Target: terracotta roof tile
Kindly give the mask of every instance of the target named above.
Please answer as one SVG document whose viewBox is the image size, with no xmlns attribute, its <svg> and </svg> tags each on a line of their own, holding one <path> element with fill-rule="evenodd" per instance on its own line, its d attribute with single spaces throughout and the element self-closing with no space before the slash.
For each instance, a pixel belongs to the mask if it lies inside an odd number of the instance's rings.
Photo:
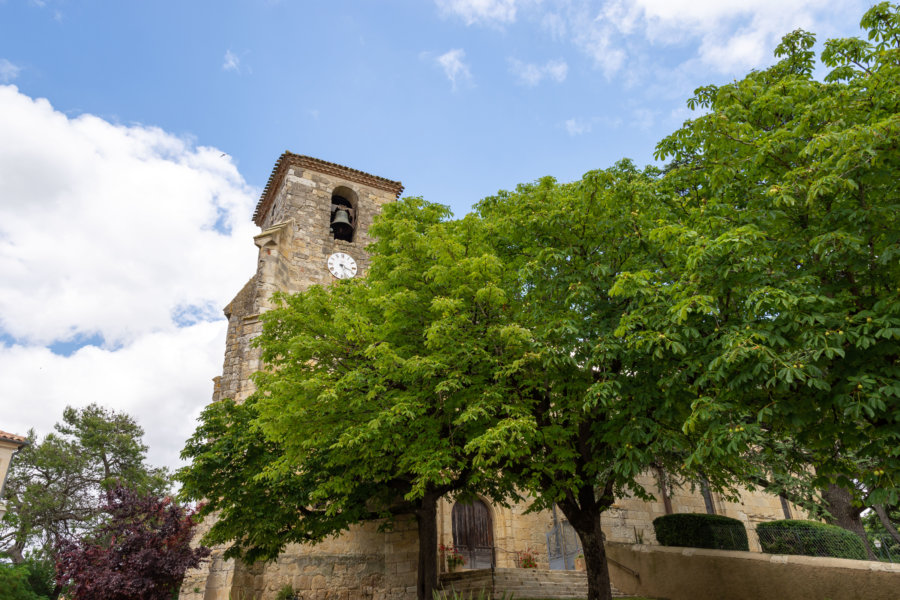
<svg viewBox="0 0 900 600">
<path fill-rule="evenodd" d="M 0 440 L 9 441 L 23 445 L 29 443 L 26 437 L 10 433 L 0 430 Z"/>
<path fill-rule="evenodd" d="M 322 173 L 338 176 L 344 179 L 393 193 L 398 198 L 404 189 L 402 183 L 377 176 L 341 165 L 306 156 L 294 154 L 286 150 L 279 158 L 262 193 L 253 215 L 253 221 L 261 228 L 264 215 L 268 212 L 281 181 L 290 166 L 298 166 Z"/>
</svg>

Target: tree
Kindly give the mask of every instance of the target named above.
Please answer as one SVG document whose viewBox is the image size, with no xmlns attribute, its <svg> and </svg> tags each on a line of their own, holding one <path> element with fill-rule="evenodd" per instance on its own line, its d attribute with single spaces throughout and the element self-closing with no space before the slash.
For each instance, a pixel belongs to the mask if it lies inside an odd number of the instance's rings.
<svg viewBox="0 0 900 600">
<path fill-rule="evenodd" d="M 781 61 L 731 84 L 699 88 L 688 104 L 706 111 L 658 144 L 657 158 L 671 161 L 660 190 L 681 215 L 649 233 L 670 255 L 664 270 L 622 274 L 615 292 L 638 302 L 623 333 L 637 345 L 644 336 L 666 335 L 684 344 L 666 349 L 665 360 L 676 368 L 694 371 L 696 396 L 687 428 L 706 432 L 693 459 L 714 462 L 730 447 L 769 448 L 789 443 L 809 457 L 813 478 L 832 520 L 864 536 L 859 518 L 863 504 L 897 504 L 900 478 L 900 213 L 898 131 L 900 124 L 900 18 L 897 5 L 881 2 L 861 19 L 870 41 L 856 39 L 828 40 L 821 58 L 830 71 L 822 82 L 814 79 L 814 36 L 801 30 L 788 35 L 775 52 Z M 767 462 L 777 464 L 776 453 Z"/>
<path fill-rule="evenodd" d="M 210 552 L 206 547 L 192 548 L 190 544 L 195 525 L 194 512 L 178 505 L 169 498 L 151 494 L 141 495 L 125 487 L 116 487 L 108 492 L 104 511 L 110 518 L 93 535 L 77 541 L 62 540 L 59 545 L 57 564 L 57 582 L 67 589 L 67 595 L 76 600 L 169 600 L 176 594 L 187 569 L 197 567 Z"/>
<path fill-rule="evenodd" d="M 35 548 L 52 559 L 58 542 L 63 539 L 78 537 L 96 527 L 102 519 L 102 508 L 106 490 L 120 482 L 143 490 L 163 491 L 168 485 L 165 469 L 155 469 L 145 463 L 146 446 L 141 441 L 143 431 L 130 416 L 105 409 L 93 404 L 79 410 L 66 407 L 62 422 L 56 425 L 56 431 L 40 440 L 32 430 L 28 436 L 32 443 L 22 449 L 11 466 L 5 490 L 9 509 L 0 526 L 0 551 L 17 564 L 26 562 L 26 549 Z"/>
<path fill-rule="evenodd" d="M 264 331 L 257 339 L 266 369 L 255 376 L 258 392 L 241 405 L 228 401 L 209 407 L 182 455 L 193 463 L 178 474 L 186 498 L 210 498 L 204 514 L 217 514 L 207 541 L 233 543 L 228 553 L 248 560 L 273 559 L 288 542 L 316 542 L 361 521 L 381 519 L 386 527 L 399 514 L 415 514 L 419 530 L 418 598 L 430 599 L 437 579 L 436 502 L 441 496 L 482 494 L 499 502 L 515 492 L 504 478 L 480 467 L 467 442 L 516 409 L 505 373 L 525 352 L 521 331 L 506 322 L 502 288 L 495 283 L 505 277 L 499 262 L 486 252 L 473 220 L 447 221 L 447 208 L 411 197 L 387 206 L 370 232 L 376 237 L 368 276 L 282 298 L 283 306 L 263 314 Z M 265 511 L 265 523 L 255 517 Z"/>
<path fill-rule="evenodd" d="M 674 369 L 660 358 L 668 351 L 681 348 L 684 342 L 661 331 L 649 336 L 624 338 L 619 332 L 629 323 L 632 299 L 611 296 L 621 272 L 660 273 L 667 267 L 667 251 L 646 234 L 659 219 L 671 218 L 671 207 L 659 200 L 657 189 L 659 172 L 652 168 L 641 171 L 625 160 L 610 169 L 589 172 L 578 183 L 560 184 L 549 178 L 482 200 L 476 210 L 494 251 L 512 277 L 505 280 L 510 317 L 528 334 L 529 362 L 517 368 L 514 395 L 508 399 L 517 405 L 516 413 L 472 443 L 480 449 L 481 459 L 511 477 L 535 497 L 533 510 L 558 505 L 578 534 L 584 551 L 591 600 L 612 597 L 600 518 L 619 496 L 630 495 L 648 499 L 653 495 L 638 481 L 641 475 L 654 469 L 665 470 L 670 476 L 708 482 L 727 491 L 730 474 L 718 464 L 708 463 L 701 472 L 686 461 L 696 440 L 681 430 L 695 396 L 690 388 L 690 371 Z"/>
</svg>

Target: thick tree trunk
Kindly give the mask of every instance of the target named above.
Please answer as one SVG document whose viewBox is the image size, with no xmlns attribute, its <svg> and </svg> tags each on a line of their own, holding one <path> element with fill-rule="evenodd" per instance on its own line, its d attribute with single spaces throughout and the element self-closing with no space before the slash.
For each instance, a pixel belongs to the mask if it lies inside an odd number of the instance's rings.
<svg viewBox="0 0 900 600">
<path fill-rule="evenodd" d="M 888 515 L 884 505 L 876 505 L 872 507 L 879 519 L 882 525 L 896 542 L 900 543 L 900 532 L 895 528 Z"/>
<path fill-rule="evenodd" d="M 870 560 L 876 560 L 876 557 L 870 546 L 862 521 L 860 517 L 862 510 L 853 506 L 851 493 L 844 488 L 835 484 L 829 484 L 827 488 L 822 491 L 822 496 L 825 501 L 827 509 L 831 516 L 825 519 L 830 523 L 839 526 L 857 535 L 863 542 Z"/>
<path fill-rule="evenodd" d="M 600 528 L 600 521 L 599 516 L 595 521 L 596 525 L 590 530 L 578 532 L 581 540 L 585 557 L 585 562 L 588 581 L 588 600 L 611 600 L 612 596 L 610 579 L 604 543 L 605 537 Z"/>
<path fill-rule="evenodd" d="M 437 529 L 436 525 L 437 503 L 437 496 L 426 494 L 422 499 L 420 508 L 416 510 L 416 516 L 418 527 L 418 540 L 419 544 L 417 576 L 417 600 L 431 600 L 437 585 Z"/>
<path fill-rule="evenodd" d="M 601 528 L 600 511 L 583 510 L 573 502 L 563 500 L 559 503 L 559 507 L 566 516 L 581 540 L 584 555 L 588 585 L 588 591 L 587 600 L 612 600 L 611 584 L 606 553 L 604 544 L 605 538 Z"/>
</svg>

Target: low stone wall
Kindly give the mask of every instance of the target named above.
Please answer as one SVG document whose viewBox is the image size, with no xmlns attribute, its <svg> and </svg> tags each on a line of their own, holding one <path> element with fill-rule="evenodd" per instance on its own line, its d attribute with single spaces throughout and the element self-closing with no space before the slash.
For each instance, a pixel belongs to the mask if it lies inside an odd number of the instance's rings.
<svg viewBox="0 0 900 600">
<path fill-rule="evenodd" d="M 306 600 L 337 600 L 385 598 L 386 579 L 384 574 L 385 562 L 383 555 L 293 555 L 280 558 L 277 562 L 255 565 L 236 569 L 233 585 L 230 596 L 231 600 L 271 598 L 284 586 L 292 587 L 297 597 Z"/>
<path fill-rule="evenodd" d="M 440 585 L 443 591 L 442 598 L 449 598 L 453 593 L 462 595 L 467 598 L 479 598 L 483 593 L 486 597 L 497 600 L 508 598 L 510 593 L 514 599 L 531 599 L 560 600 L 583 599 L 587 597 L 588 588 L 586 576 L 584 572 L 538 569 L 508 568 L 494 568 L 492 569 L 468 570 L 442 574 L 440 578 Z"/>
<path fill-rule="evenodd" d="M 615 586 L 624 593 L 674 600 L 752 600 L 769 599 L 792 600 L 897 600 L 900 596 L 900 564 L 818 557 L 775 555 L 747 552 L 607 543 L 607 551 L 611 578 Z"/>
</svg>

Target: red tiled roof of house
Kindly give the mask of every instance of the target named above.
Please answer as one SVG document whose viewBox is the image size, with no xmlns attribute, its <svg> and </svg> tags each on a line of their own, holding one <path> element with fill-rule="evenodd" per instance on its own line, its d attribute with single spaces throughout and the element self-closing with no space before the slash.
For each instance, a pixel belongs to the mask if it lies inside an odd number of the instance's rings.
<svg viewBox="0 0 900 600">
<path fill-rule="evenodd" d="M 25 445 L 29 442 L 26 437 L 10 433 L 0 430 L 0 440 L 5 441 L 10 441 L 21 445 Z"/>
<path fill-rule="evenodd" d="M 279 158 L 262 193 L 253 215 L 253 222 L 262 227 L 263 216 L 268 212 L 280 183 L 290 166 L 298 166 L 326 174 L 334 175 L 344 179 L 393 193 L 398 198 L 404 189 L 402 183 L 377 176 L 341 165 L 307 156 L 299 155 L 286 151 Z"/>
</svg>

